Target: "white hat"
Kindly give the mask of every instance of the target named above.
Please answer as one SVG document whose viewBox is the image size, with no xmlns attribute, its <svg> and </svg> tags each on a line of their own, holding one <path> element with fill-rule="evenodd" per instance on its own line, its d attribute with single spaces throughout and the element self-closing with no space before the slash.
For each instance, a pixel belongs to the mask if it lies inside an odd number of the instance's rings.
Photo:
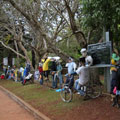
<svg viewBox="0 0 120 120">
<path fill-rule="evenodd" d="M 84 52 L 87 51 L 86 48 L 82 48 L 81 51 L 82 54 Z"/>
</svg>

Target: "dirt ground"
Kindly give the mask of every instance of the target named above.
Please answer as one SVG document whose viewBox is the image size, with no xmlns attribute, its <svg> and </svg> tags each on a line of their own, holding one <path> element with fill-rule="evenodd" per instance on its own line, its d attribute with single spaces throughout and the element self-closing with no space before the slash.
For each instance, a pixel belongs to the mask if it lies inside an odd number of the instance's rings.
<svg viewBox="0 0 120 120">
<path fill-rule="evenodd" d="M 50 100 L 48 103 L 44 104 L 37 105 L 37 107 L 35 107 L 34 102 L 35 104 L 36 100 L 29 101 L 28 103 L 32 105 L 35 108 L 53 120 L 120 120 L 120 109 L 119 109 L 115 106 L 116 107 L 112 107 L 112 104 L 110 96 L 106 95 L 102 95 L 102 96 L 96 99 L 93 99 L 85 101 L 80 104 L 79 103 L 82 100 L 78 99 L 75 99 L 75 97 L 79 97 L 82 98 L 79 96 L 74 96 L 72 102 L 76 104 L 75 100 L 78 100 L 78 105 L 75 106 L 70 109 L 67 109 L 65 106 L 67 105 L 65 104 L 70 105 L 69 103 L 61 103 L 61 99 L 60 99 L 57 101 L 53 101 L 51 104 Z M 16 104 L 16 103 L 11 100 L 9 101 L 5 101 L 5 99 L 7 96 L 0 92 L 0 120 L 34 120 L 33 116 L 29 115 L 29 113 L 23 109 L 18 105 L 17 108 L 13 109 Z M 52 106 L 52 104 L 56 105 L 56 107 L 58 103 L 59 103 L 63 104 L 65 109 L 64 108 L 62 113 L 61 110 L 59 114 L 56 114 L 57 111 L 52 111 L 54 110 L 52 109 L 48 110 L 48 106 Z M 35 89 L 36 93 L 37 92 L 41 90 L 41 88 L 38 89 Z M 18 107 L 20 107 L 20 111 L 19 109 Z M 102 77 L 101 79 L 103 79 Z M 52 113 L 54 112 L 54 114 Z"/>
<path fill-rule="evenodd" d="M 14 101 L 7 96 L 4 92 L 0 90 L 0 120 L 34 120 L 36 119 L 23 108 Z"/>
<path fill-rule="evenodd" d="M 94 99 L 88 100 L 84 102 L 77 107 L 73 108 L 72 109 L 65 112 L 64 110 L 62 115 L 57 115 L 59 114 L 53 116 L 48 113 L 43 112 L 45 113 L 43 114 L 45 114 L 51 118 L 53 119 L 51 120 L 120 120 L 120 108 L 114 107 L 112 107 L 111 97 L 108 95 L 102 95 L 101 97 Z M 39 108 L 37 108 L 41 111 L 43 111 L 43 109 Z M 103 79 L 103 77 L 102 75 L 100 79 Z M 63 103 L 66 104 L 70 104 L 68 103 Z M 80 97 L 79 95 L 78 97 Z M 45 109 L 45 106 L 44 107 Z"/>
<path fill-rule="evenodd" d="M 87 101 L 76 108 L 74 108 L 63 116 L 64 115 L 60 116 L 56 116 L 54 120 L 120 120 L 120 109 L 119 109 L 116 107 L 112 107 L 112 102 L 110 101 L 110 97 L 102 96 L 102 97 L 92 100 Z"/>
</svg>

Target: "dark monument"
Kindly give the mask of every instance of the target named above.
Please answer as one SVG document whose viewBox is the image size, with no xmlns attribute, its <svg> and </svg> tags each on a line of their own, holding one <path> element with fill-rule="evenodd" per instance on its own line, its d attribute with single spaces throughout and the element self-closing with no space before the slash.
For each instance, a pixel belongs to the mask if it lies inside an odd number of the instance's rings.
<svg viewBox="0 0 120 120">
<path fill-rule="evenodd" d="M 88 45 L 87 51 L 88 49 L 88 55 L 91 55 L 93 59 L 93 65 L 98 64 L 110 64 L 111 57 L 112 51 L 112 46 L 110 40 L 109 42 L 105 42 L 101 43 L 93 44 Z"/>
</svg>

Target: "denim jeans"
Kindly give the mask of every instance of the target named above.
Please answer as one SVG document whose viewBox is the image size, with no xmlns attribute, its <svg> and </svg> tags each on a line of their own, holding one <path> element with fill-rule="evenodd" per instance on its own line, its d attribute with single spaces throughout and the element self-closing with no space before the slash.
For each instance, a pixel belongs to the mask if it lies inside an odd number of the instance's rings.
<svg viewBox="0 0 120 120">
<path fill-rule="evenodd" d="M 69 87 L 70 89 L 73 88 L 74 82 L 74 76 L 72 75 L 73 76 L 68 76 L 67 74 L 66 84 L 69 84 Z"/>
<path fill-rule="evenodd" d="M 43 73 L 40 73 L 41 78 L 40 79 L 40 85 L 43 85 Z"/>
<path fill-rule="evenodd" d="M 80 88 L 79 79 L 75 81 L 75 89 L 78 91 Z"/>
<path fill-rule="evenodd" d="M 60 74 L 55 74 L 54 76 L 54 80 L 56 83 L 58 78 L 59 80 L 59 86 L 61 89 L 63 82 L 62 75 Z"/>
<path fill-rule="evenodd" d="M 112 75 L 111 86 L 110 93 L 113 94 L 113 90 L 116 85 L 117 76 L 117 72 L 116 71 L 112 71 Z"/>
<path fill-rule="evenodd" d="M 56 80 L 55 75 L 56 74 L 52 75 L 52 88 L 57 88 L 57 78 Z"/>
<path fill-rule="evenodd" d="M 21 75 L 20 77 L 20 81 L 23 81 L 23 76 Z"/>
</svg>

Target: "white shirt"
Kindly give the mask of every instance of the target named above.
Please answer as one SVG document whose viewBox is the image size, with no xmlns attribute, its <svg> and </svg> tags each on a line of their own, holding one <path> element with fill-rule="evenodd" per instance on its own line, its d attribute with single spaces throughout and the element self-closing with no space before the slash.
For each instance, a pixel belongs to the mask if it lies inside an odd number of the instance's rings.
<svg viewBox="0 0 120 120">
<path fill-rule="evenodd" d="M 79 75 L 79 84 L 82 85 L 86 84 L 89 80 L 89 67 L 82 66 L 80 67 L 76 70 L 77 75 L 78 73 Z"/>
<path fill-rule="evenodd" d="M 68 66 L 68 74 L 69 74 L 73 73 L 76 69 L 77 66 L 75 62 L 69 62 L 71 63 L 67 63 L 66 66 L 67 68 Z"/>
<path fill-rule="evenodd" d="M 39 70 L 35 71 L 34 75 L 34 79 L 37 80 L 39 79 L 39 71 L 37 71 Z"/>
<path fill-rule="evenodd" d="M 21 74 L 24 70 L 24 68 L 22 67 L 20 67 L 19 71 Z"/>
</svg>

